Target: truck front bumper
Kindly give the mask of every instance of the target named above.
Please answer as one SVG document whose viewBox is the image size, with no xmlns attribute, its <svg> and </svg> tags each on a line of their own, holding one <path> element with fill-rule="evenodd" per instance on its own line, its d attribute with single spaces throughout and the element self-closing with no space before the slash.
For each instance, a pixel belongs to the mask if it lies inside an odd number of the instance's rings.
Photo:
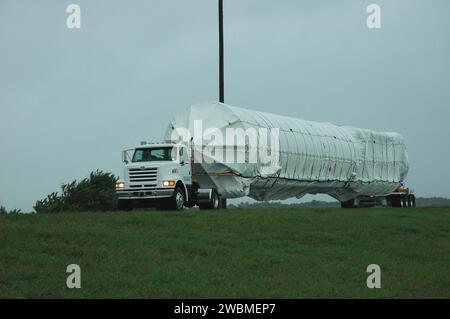
<svg viewBox="0 0 450 319">
<path fill-rule="evenodd" d="M 168 198 L 172 196 L 174 192 L 174 188 L 166 188 L 162 189 L 142 189 L 136 190 L 132 189 L 116 190 L 117 198 L 120 199 L 153 199 Z"/>
</svg>

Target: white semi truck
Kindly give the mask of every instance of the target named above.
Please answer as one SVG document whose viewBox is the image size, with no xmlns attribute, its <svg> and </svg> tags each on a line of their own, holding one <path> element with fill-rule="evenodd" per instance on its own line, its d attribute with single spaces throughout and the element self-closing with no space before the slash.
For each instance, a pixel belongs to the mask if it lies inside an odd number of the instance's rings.
<svg viewBox="0 0 450 319">
<path fill-rule="evenodd" d="M 144 143 L 122 152 L 125 165 L 123 180 L 119 180 L 116 185 L 119 210 L 130 210 L 135 207 L 148 206 L 177 210 L 197 205 L 202 209 L 215 209 L 223 207 L 223 199 L 248 196 L 257 200 L 280 200 L 294 197 L 300 198 L 306 194 L 327 194 L 340 201 L 342 208 L 378 206 L 409 207 L 416 206 L 413 192 L 403 186 L 409 167 L 405 144 L 400 134 L 377 132 L 365 129 L 308 121 L 235 107 L 216 102 L 192 105 L 169 123 L 163 143 Z"/>
<path fill-rule="evenodd" d="M 204 185 L 200 185 L 196 179 L 195 165 L 191 159 L 192 151 L 185 144 L 165 143 L 152 143 L 143 142 L 138 146 L 123 152 L 123 160 L 125 164 L 124 180 L 117 182 L 116 186 L 118 197 L 119 210 L 130 210 L 134 207 L 152 206 L 164 209 L 181 210 L 184 206 L 191 207 L 197 205 L 202 209 L 216 209 L 220 207 L 220 196 L 215 188 Z"/>
</svg>

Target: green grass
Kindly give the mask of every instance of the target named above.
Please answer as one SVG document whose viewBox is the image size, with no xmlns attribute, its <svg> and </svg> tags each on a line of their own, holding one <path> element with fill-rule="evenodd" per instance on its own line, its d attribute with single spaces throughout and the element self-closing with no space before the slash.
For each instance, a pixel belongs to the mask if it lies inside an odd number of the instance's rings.
<svg viewBox="0 0 450 319">
<path fill-rule="evenodd" d="M 362 210 L 318 209 L 266 210 L 234 210 L 210 212 L 203 211 L 187 212 L 82 213 L 46 215 L 0 215 L 0 298 L 7 298 L 207 298 L 396 298 L 450 298 L 450 209 L 419 209 L 368 209 Z M 382 272 L 382 289 L 368 289 L 366 285 L 366 266 L 373 263 L 380 264 Z M 66 286 L 66 266 L 73 263 L 79 264 L 82 270 L 82 288 L 70 290 Z"/>
</svg>

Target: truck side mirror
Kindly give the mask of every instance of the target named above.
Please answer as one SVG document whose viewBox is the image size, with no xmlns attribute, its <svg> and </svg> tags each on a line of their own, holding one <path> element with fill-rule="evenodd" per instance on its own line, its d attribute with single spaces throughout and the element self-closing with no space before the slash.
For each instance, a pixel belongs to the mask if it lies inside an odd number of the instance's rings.
<svg viewBox="0 0 450 319">
<path fill-rule="evenodd" d="M 185 148 L 181 147 L 179 149 L 179 159 L 180 165 L 184 165 L 185 163 L 185 158 L 184 149 Z"/>
<path fill-rule="evenodd" d="M 126 164 L 128 164 L 127 153 L 127 151 L 122 151 L 122 161 Z"/>
</svg>

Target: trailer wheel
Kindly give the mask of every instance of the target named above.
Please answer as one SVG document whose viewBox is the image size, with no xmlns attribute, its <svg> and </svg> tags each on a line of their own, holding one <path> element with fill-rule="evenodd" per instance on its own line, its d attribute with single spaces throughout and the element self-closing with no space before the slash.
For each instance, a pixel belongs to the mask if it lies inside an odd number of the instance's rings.
<svg viewBox="0 0 450 319">
<path fill-rule="evenodd" d="M 409 208 L 412 206 L 411 197 L 409 194 L 406 196 L 407 206 Z"/>
<path fill-rule="evenodd" d="M 412 207 L 412 208 L 416 207 L 416 203 L 415 196 L 414 194 L 409 194 L 408 197 L 408 207 Z"/>
<path fill-rule="evenodd" d="M 407 200 L 407 195 L 404 195 L 404 193 L 401 197 L 401 207 L 404 208 L 408 207 Z"/>
<path fill-rule="evenodd" d="M 354 208 L 356 207 L 355 202 L 355 201 L 353 198 L 352 200 L 341 202 L 341 208 Z"/>
<path fill-rule="evenodd" d="M 218 209 L 220 206 L 220 199 L 218 194 L 216 190 L 213 189 L 211 194 L 211 198 L 209 203 L 205 203 L 199 204 L 199 208 L 202 210 L 207 209 Z"/>
<path fill-rule="evenodd" d="M 132 211 L 133 209 L 133 204 L 132 200 L 118 200 L 118 210 L 121 211 Z"/>
<path fill-rule="evenodd" d="M 388 198 L 389 198 L 388 202 L 389 202 L 391 207 L 397 208 L 402 207 L 402 200 L 401 195 L 389 195 Z"/>
</svg>

